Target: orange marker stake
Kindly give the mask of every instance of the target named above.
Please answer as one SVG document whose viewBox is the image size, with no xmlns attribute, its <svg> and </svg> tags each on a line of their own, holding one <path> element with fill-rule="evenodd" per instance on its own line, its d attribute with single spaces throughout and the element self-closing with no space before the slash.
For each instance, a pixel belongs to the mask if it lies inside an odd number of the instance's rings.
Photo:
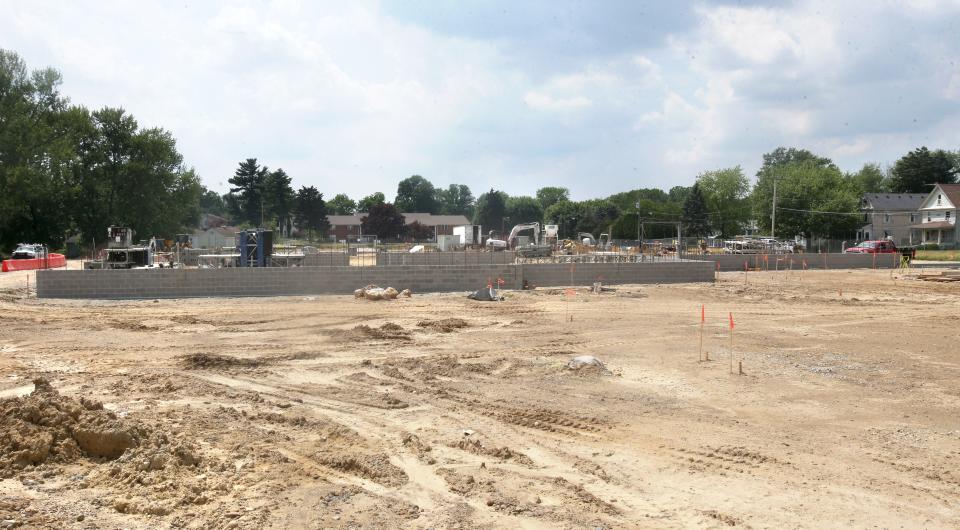
<svg viewBox="0 0 960 530">
<path fill-rule="evenodd" d="M 729 320 L 730 354 L 730 373 L 733 374 L 733 366 L 734 348 L 733 333 L 735 325 L 732 315 L 732 311 L 729 314 Z"/>
<path fill-rule="evenodd" d="M 703 362 L 703 340 L 705 320 L 705 307 L 702 303 L 701 308 L 700 335 L 699 340 L 699 352 L 698 362 Z"/>
</svg>

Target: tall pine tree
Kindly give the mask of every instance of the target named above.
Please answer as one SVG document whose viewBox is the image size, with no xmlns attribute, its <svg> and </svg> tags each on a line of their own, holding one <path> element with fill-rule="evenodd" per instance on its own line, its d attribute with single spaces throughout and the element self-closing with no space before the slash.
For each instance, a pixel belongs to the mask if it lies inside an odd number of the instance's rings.
<svg viewBox="0 0 960 530">
<path fill-rule="evenodd" d="M 228 201 L 234 221 L 255 226 L 259 226 L 265 222 L 266 218 L 264 199 L 264 191 L 266 178 L 269 172 L 266 167 L 260 167 L 256 158 L 249 158 L 240 163 L 233 177 L 228 180 L 231 185 L 230 194 L 234 199 Z"/>
</svg>

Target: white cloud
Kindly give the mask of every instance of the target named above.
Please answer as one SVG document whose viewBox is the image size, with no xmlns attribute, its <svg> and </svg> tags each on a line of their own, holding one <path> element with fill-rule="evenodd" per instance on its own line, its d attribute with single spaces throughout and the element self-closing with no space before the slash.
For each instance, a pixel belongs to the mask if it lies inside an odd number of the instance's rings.
<svg viewBox="0 0 960 530">
<path fill-rule="evenodd" d="M 551 111 L 584 108 L 592 105 L 592 101 L 584 96 L 562 97 L 557 98 L 550 95 L 535 91 L 529 91 L 524 95 L 524 100 L 528 106 L 535 109 Z"/>
<path fill-rule="evenodd" d="M 528 24 L 504 25 L 504 32 L 438 31 L 382 12 L 378 3 L 324 4 L 287 0 L 264 3 L 192 3 L 183 7 L 157 1 L 52 3 L 0 0 L 2 46 L 19 51 L 32 67 L 55 66 L 65 74 L 64 94 L 89 107 L 124 106 L 146 126 L 162 126 L 173 131 L 188 163 L 196 166 L 208 184 L 220 187 L 241 159 L 254 155 L 272 167 L 283 166 L 299 184 L 317 185 L 327 194 L 363 195 L 381 189 L 390 197 L 399 179 L 418 172 L 439 185 L 464 181 L 477 193 L 496 185 L 512 193 L 531 193 L 546 182 L 571 187 L 575 196 L 605 195 L 633 186 L 689 184 L 703 169 L 739 165 L 751 171 L 763 153 L 781 145 L 812 148 L 856 168 L 866 161 L 891 162 L 916 145 L 956 148 L 960 44 L 949 21 L 960 16 L 960 2 L 797 2 L 774 7 L 697 5 L 690 23 L 668 25 L 673 33 L 644 35 L 644 45 L 565 22 L 561 38 L 526 39 L 528 29 L 543 23 L 534 12 Z M 644 14 L 643 28 L 660 28 L 657 9 Z"/>
</svg>

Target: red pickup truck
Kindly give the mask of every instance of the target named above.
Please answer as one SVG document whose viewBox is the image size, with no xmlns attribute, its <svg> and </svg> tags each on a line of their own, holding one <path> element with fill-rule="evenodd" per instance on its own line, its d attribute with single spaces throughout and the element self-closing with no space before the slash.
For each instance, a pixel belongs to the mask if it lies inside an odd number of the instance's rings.
<svg viewBox="0 0 960 530">
<path fill-rule="evenodd" d="M 888 240 L 877 240 L 873 241 L 864 241 L 853 247 L 848 248 L 844 250 L 844 253 L 858 253 L 877 254 L 898 253 L 899 251 L 893 242 Z"/>
</svg>

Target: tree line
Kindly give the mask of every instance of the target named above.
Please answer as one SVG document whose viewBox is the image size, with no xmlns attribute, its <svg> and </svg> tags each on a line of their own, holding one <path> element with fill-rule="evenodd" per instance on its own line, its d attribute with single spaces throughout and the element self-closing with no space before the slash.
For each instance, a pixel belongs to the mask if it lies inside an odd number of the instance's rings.
<svg viewBox="0 0 960 530">
<path fill-rule="evenodd" d="M 399 237 L 423 239 L 433 235 L 428 227 L 404 224 L 402 215 L 409 212 L 460 215 L 489 231 L 506 232 L 515 224 L 534 222 L 559 224 L 562 237 L 574 237 L 580 232 L 607 233 L 616 239 L 674 237 L 678 221 L 687 235 L 733 237 L 754 226 L 762 233 L 770 232 L 774 182 L 777 188 L 777 234 L 850 238 L 862 223 L 857 213 L 861 196 L 867 192 L 926 193 L 933 183 L 954 183 L 960 170 L 960 152 L 920 147 L 909 152 L 887 168 L 868 163 L 856 172 L 842 172 L 831 160 L 804 149 L 781 147 L 764 154 L 753 184 L 740 166 L 704 171 L 691 186 L 633 189 L 602 198 L 574 201 L 566 187 L 541 187 L 533 196 L 509 194 L 492 188 L 476 197 L 465 183 L 438 187 L 419 174 L 400 180 L 392 204 L 382 191 L 354 200 L 342 193 L 327 200 L 315 186 L 293 187 L 293 178 L 281 168 L 271 169 L 252 157 L 241 161 L 229 179 L 230 189 L 225 195 L 202 187 L 198 173 L 185 164 L 171 133 L 159 127 L 144 128 L 122 108 L 108 107 L 93 111 L 72 103 L 60 93 L 61 75 L 52 68 L 30 71 L 17 53 L 0 50 L 0 244 L 5 249 L 21 241 L 46 242 L 57 248 L 71 234 L 81 234 L 86 245 L 100 238 L 108 225 L 130 226 L 140 239 L 152 236 L 168 237 L 197 227 L 202 213 L 224 216 L 234 225 L 272 227 L 288 235 L 326 236 L 330 227 L 328 215 L 363 214 L 364 231 L 388 239 Z"/>
<path fill-rule="evenodd" d="M 58 248 L 70 234 L 83 234 L 85 242 L 106 237 L 106 227 L 110 225 L 130 226 L 141 237 L 163 234 L 173 234 L 196 225 L 202 191 L 199 175 L 185 164 L 172 135 L 162 128 L 142 128 L 135 118 L 121 108 L 107 107 L 92 111 L 83 106 L 73 105 L 59 91 L 62 76 L 52 68 L 31 71 L 16 53 L 0 49 L 0 222 L 0 246 L 6 249 L 20 242 L 42 242 Z"/>
</svg>

